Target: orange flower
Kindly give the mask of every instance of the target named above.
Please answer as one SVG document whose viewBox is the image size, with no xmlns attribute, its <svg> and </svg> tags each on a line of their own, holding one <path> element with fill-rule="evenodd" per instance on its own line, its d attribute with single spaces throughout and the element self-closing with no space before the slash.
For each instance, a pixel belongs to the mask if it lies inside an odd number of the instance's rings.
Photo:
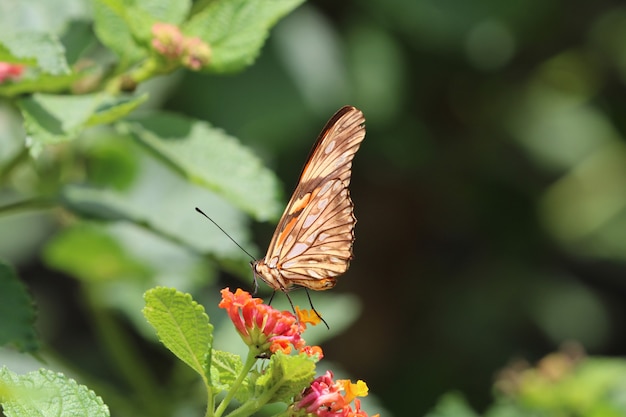
<svg viewBox="0 0 626 417">
<path fill-rule="evenodd" d="M 238 289 L 234 294 L 226 287 L 221 291 L 222 297 L 219 307 L 225 309 L 243 340 L 248 346 L 253 346 L 261 352 L 269 352 L 273 353 L 279 350 L 285 353 L 290 353 L 292 347 L 300 351 L 306 344 L 300 333 L 305 329 L 297 321 L 294 315 L 287 311 L 279 311 L 267 305 L 263 304 L 261 299 L 252 297 L 248 292 Z"/>
<path fill-rule="evenodd" d="M 353 383 L 349 380 L 338 380 L 337 382 L 342 386 L 344 391 L 346 392 L 345 396 L 346 402 L 351 402 L 354 398 L 359 397 L 364 397 L 368 395 L 368 388 L 365 382 L 359 379 L 356 384 Z"/>
<path fill-rule="evenodd" d="M 317 360 L 320 360 L 324 357 L 323 352 L 320 346 L 305 346 L 300 349 L 299 348 L 299 352 L 304 353 L 309 357 L 317 355 Z"/>
<path fill-rule="evenodd" d="M 297 318 L 298 316 L 298 321 L 306 326 L 307 323 L 315 326 L 321 322 L 321 318 L 319 316 L 315 311 L 311 310 L 302 310 L 297 306 L 295 306 L 295 311 Z"/>
</svg>

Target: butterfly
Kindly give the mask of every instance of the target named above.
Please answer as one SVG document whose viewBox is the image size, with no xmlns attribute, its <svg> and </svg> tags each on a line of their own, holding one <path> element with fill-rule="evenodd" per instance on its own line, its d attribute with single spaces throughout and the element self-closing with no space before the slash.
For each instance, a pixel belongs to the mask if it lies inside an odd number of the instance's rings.
<svg viewBox="0 0 626 417">
<path fill-rule="evenodd" d="M 316 290 L 326 290 L 334 287 L 338 276 L 346 272 L 353 256 L 352 249 L 355 238 L 354 231 L 356 220 L 348 188 L 351 177 L 352 160 L 365 136 L 364 117 L 361 111 L 351 106 L 344 106 L 331 117 L 317 139 L 305 164 L 294 192 L 278 224 L 264 258 L 251 262 L 256 289 L 258 276 L 273 289 L 287 292 L 295 286 Z"/>
</svg>

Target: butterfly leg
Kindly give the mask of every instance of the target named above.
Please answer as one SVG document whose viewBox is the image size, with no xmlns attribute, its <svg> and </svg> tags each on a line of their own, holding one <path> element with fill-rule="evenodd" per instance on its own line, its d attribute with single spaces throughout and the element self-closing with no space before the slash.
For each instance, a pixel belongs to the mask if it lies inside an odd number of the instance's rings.
<svg viewBox="0 0 626 417">
<path fill-rule="evenodd" d="M 256 272 L 255 274 L 253 270 L 253 296 L 257 296 L 255 295 L 257 294 L 259 285 L 258 284 Z"/>
<path fill-rule="evenodd" d="M 273 292 L 267 304 L 268 306 L 272 304 L 271 303 L 276 293 L 276 291 L 273 291 Z"/>
<path fill-rule="evenodd" d="M 310 294 L 307 288 L 305 288 L 305 291 L 311 308 L 322 322 L 324 323 L 328 330 L 329 330 L 329 326 L 327 323 L 320 314 L 314 307 L 312 303 L 312 298 L 311 300 Z"/>
</svg>

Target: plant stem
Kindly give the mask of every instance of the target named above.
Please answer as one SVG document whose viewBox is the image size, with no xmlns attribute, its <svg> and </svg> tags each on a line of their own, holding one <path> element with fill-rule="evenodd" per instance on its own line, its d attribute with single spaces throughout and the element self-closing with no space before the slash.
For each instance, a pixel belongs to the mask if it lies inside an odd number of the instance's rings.
<svg viewBox="0 0 626 417">
<path fill-rule="evenodd" d="M 267 391 L 260 397 L 252 401 L 247 402 L 236 409 L 229 413 L 227 417 L 246 417 L 251 415 L 254 411 L 259 409 L 271 400 L 274 395 L 279 388 L 281 384 L 277 384 L 271 389 Z M 287 415 L 285 411 L 285 415 Z"/>
<path fill-rule="evenodd" d="M 168 415 L 168 408 L 160 399 L 158 386 L 154 385 L 155 378 L 149 370 L 142 358 L 142 355 L 137 352 L 132 343 L 121 328 L 104 309 L 98 306 L 97 295 L 94 288 L 89 283 L 82 286 L 85 301 L 92 320 L 94 324 L 94 329 L 99 342 L 106 350 L 123 377 L 135 391 L 140 400 L 140 405 L 150 416 Z"/>
<path fill-rule="evenodd" d="M 170 72 L 177 68 L 174 65 L 169 68 L 166 68 L 153 57 L 148 57 L 137 67 L 129 71 L 117 75 L 108 81 L 105 87 L 106 91 L 116 96 L 120 91 L 124 91 L 124 85 L 130 85 L 137 86 L 143 82 L 148 80 L 156 76 Z"/>
<path fill-rule="evenodd" d="M 246 361 L 239 375 L 224 399 L 220 403 L 214 415 L 216 417 L 221 417 L 224 412 L 232 399 L 234 398 L 235 394 L 240 387 L 243 381 L 248 374 L 254 364 L 256 363 L 257 359 L 256 357 L 258 353 L 254 348 L 250 348 L 247 356 Z"/>
<path fill-rule="evenodd" d="M 40 198 L 34 198 L 32 199 L 24 200 L 8 204 L 0 207 L 0 215 L 9 215 L 15 213 L 19 213 L 28 210 L 36 210 L 49 209 L 53 208 L 57 205 L 57 201 L 52 199 Z"/>
<path fill-rule="evenodd" d="M 18 166 L 23 162 L 27 160 L 29 151 L 27 147 L 23 147 L 20 151 L 15 154 L 3 167 L 0 167 L 0 185 L 6 182 L 11 172 Z"/>
</svg>

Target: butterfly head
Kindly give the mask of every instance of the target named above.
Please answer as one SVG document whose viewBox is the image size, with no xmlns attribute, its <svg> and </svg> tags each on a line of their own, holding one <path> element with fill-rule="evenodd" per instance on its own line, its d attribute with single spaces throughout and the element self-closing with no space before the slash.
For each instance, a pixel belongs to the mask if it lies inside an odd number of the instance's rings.
<svg viewBox="0 0 626 417">
<path fill-rule="evenodd" d="M 265 263 L 263 259 L 260 260 L 255 260 L 250 263 L 253 272 L 254 278 L 254 282 L 255 290 L 258 286 L 257 281 L 258 276 L 260 278 L 269 286 L 274 290 L 280 290 L 287 293 L 289 287 L 282 278 L 279 270 L 275 267 L 271 267 Z"/>
</svg>

